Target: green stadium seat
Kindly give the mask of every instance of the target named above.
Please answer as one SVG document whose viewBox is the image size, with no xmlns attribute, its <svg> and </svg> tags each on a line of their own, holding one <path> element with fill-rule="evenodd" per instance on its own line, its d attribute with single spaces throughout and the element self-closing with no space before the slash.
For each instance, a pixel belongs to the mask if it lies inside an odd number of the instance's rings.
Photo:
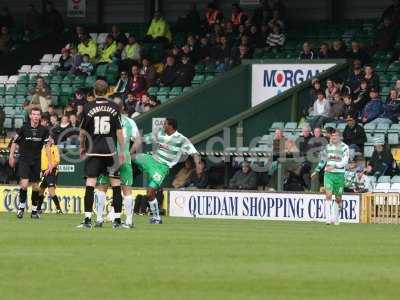
<svg viewBox="0 0 400 300">
<path fill-rule="evenodd" d="M 270 133 L 272 133 L 277 129 L 283 130 L 284 128 L 284 122 L 273 122 L 269 130 Z"/>
<path fill-rule="evenodd" d="M 214 64 L 207 64 L 204 69 L 204 72 L 207 74 L 212 74 L 216 73 L 216 65 Z"/>
<path fill-rule="evenodd" d="M 160 87 L 154 86 L 150 87 L 149 87 L 147 91 L 147 93 L 151 96 L 156 96 L 158 92 L 159 88 Z"/>
<path fill-rule="evenodd" d="M 392 87 L 386 86 L 384 87 L 382 87 L 381 95 L 384 101 L 385 101 L 387 96 L 389 95 L 391 88 Z"/>
<path fill-rule="evenodd" d="M 94 85 L 96 80 L 96 76 L 87 76 L 85 82 L 85 87 L 88 88 L 93 88 Z"/>
<path fill-rule="evenodd" d="M 189 92 L 194 88 L 190 87 L 184 87 L 183 89 L 183 93 L 185 93 Z"/>
<path fill-rule="evenodd" d="M 101 76 L 105 77 L 107 73 L 107 68 L 108 68 L 107 64 L 101 64 L 103 65 L 98 65 L 96 69 L 96 73 L 95 71 L 96 76 Z"/>
<path fill-rule="evenodd" d="M 26 85 L 17 85 L 16 91 L 16 95 L 22 95 L 24 96 L 28 94 L 28 90 Z"/>
<path fill-rule="evenodd" d="M 367 158 L 371 158 L 374 150 L 374 146 L 373 143 L 365 143 L 364 146 L 364 157 Z"/>
<path fill-rule="evenodd" d="M 212 80 L 216 77 L 213 75 L 209 74 L 205 77 L 205 81 L 207 82 Z"/>
<path fill-rule="evenodd" d="M 7 85 L 5 95 L 8 96 L 6 95 L 11 96 L 15 96 L 16 92 L 16 86 L 8 86 Z"/>
<path fill-rule="evenodd" d="M 9 117 L 13 117 L 15 113 L 15 111 L 13 107 L 5 107 L 4 110 L 5 115 Z"/>
<path fill-rule="evenodd" d="M 85 82 L 85 76 L 75 76 L 72 82 L 74 84 L 78 84 L 82 86 L 84 86 Z"/>
<path fill-rule="evenodd" d="M 17 103 L 15 96 L 6 96 L 4 106 L 8 107 L 12 107 L 16 106 L 16 101 Z"/>
<path fill-rule="evenodd" d="M 202 75 L 196 74 L 198 75 L 195 75 L 191 83 L 192 83 L 192 85 L 198 84 L 202 84 L 204 82 L 205 78 L 205 77 L 206 76 Z"/>
<path fill-rule="evenodd" d="M 328 128 L 326 127 L 336 128 L 337 124 L 336 126 L 336 123 L 327 123 L 324 125 L 324 129 Z"/>
<path fill-rule="evenodd" d="M 21 128 L 24 122 L 24 117 L 18 116 L 17 118 L 17 115 L 14 119 L 14 128 L 16 129 Z"/>
<path fill-rule="evenodd" d="M 296 122 L 288 122 L 285 124 L 284 131 L 287 132 L 293 132 L 297 129 L 298 125 Z"/>
<path fill-rule="evenodd" d="M 388 143 L 390 145 L 398 145 L 399 143 L 399 134 L 397 132 L 387 133 Z"/>
<path fill-rule="evenodd" d="M 368 132 L 370 133 L 374 132 L 375 128 L 376 128 L 376 124 L 374 123 L 368 123 L 364 125 L 364 130 L 367 134 Z"/>
<path fill-rule="evenodd" d="M 385 72 L 387 67 L 385 64 L 379 63 L 380 64 L 376 65 L 375 70 L 377 72 Z"/>
<path fill-rule="evenodd" d="M 395 123 L 394 125 L 393 123 L 388 131 L 390 133 L 400 133 L 400 123 Z"/>
<path fill-rule="evenodd" d="M 20 75 L 17 82 L 17 85 L 21 84 L 23 85 L 27 85 L 29 82 L 29 76 L 25 74 L 24 75 Z"/>
<path fill-rule="evenodd" d="M 12 129 L 12 127 L 13 129 L 12 118 L 8 117 L 6 117 L 4 121 L 4 125 L 3 125 L 5 129 Z"/>
<path fill-rule="evenodd" d="M 171 88 L 169 87 L 160 87 L 160 88 L 157 93 L 157 96 L 168 96 L 171 90 Z"/>
<path fill-rule="evenodd" d="M 182 87 L 173 87 L 169 93 L 170 98 L 171 97 L 175 97 L 181 95 L 183 91 Z"/>
<path fill-rule="evenodd" d="M 390 126 L 389 124 L 385 123 L 378 123 L 376 127 L 374 132 L 375 134 L 378 133 L 384 133 L 384 134 L 389 130 Z"/>
<path fill-rule="evenodd" d="M 0 97 L 0 107 L 4 107 L 5 103 L 5 98 L 1 96 Z"/>
<path fill-rule="evenodd" d="M 0 85 L 0 96 L 1 96 L 5 95 L 6 87 L 4 85 Z"/>
<path fill-rule="evenodd" d="M 169 97 L 168 99 L 168 95 L 158 95 L 157 98 L 158 102 L 159 100 L 161 104 L 162 104 L 168 101 Z"/>
<path fill-rule="evenodd" d="M 196 64 L 195 67 L 195 73 L 198 74 L 204 73 L 205 67 L 205 65 L 203 64 Z"/>
<path fill-rule="evenodd" d="M 400 64 L 399 62 L 396 62 L 392 63 L 392 64 L 388 66 L 387 71 L 388 72 L 395 73 L 399 73 L 400 69 Z"/>
<path fill-rule="evenodd" d="M 60 85 L 62 83 L 63 79 L 61 75 L 56 75 L 52 76 L 52 77 L 50 81 L 50 84 L 56 84 Z"/>
<path fill-rule="evenodd" d="M 75 78 L 75 76 L 71 74 L 67 74 L 63 79 L 61 83 L 61 84 L 66 85 L 71 85 L 73 82 Z"/>
</svg>

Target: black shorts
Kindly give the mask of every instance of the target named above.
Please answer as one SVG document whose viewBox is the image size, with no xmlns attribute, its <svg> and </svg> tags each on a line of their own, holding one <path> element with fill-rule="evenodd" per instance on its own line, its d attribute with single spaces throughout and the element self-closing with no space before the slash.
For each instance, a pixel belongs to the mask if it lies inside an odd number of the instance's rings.
<svg viewBox="0 0 400 300">
<path fill-rule="evenodd" d="M 119 178 L 119 162 L 117 156 L 89 156 L 85 161 L 85 176 L 88 178 L 96 178 L 103 175 L 115 178 Z"/>
<path fill-rule="evenodd" d="M 22 179 L 29 179 L 29 181 L 35 183 L 40 181 L 40 170 L 41 166 L 40 165 L 40 161 L 34 160 L 29 162 L 21 160 L 18 162 L 18 166 L 17 173 L 21 180 Z"/>
<path fill-rule="evenodd" d="M 40 187 L 44 189 L 50 187 L 55 187 L 57 182 L 57 173 L 58 172 L 54 171 L 53 172 L 47 175 L 43 175 L 42 180 L 40 184 Z"/>
</svg>

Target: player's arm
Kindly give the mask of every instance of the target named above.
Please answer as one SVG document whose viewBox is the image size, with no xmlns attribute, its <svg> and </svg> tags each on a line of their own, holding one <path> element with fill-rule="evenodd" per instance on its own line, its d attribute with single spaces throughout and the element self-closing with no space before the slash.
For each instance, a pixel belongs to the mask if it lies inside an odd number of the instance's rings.
<svg viewBox="0 0 400 300">
<path fill-rule="evenodd" d="M 87 123 L 85 111 L 82 115 L 82 116 L 79 133 L 79 146 L 80 158 L 83 159 L 86 151 L 86 132 L 87 134 L 86 127 L 86 123 Z"/>
<path fill-rule="evenodd" d="M 132 120 L 131 124 L 132 128 L 132 135 L 131 140 L 133 143 L 133 144 L 130 150 L 130 154 L 133 155 L 138 152 L 141 151 L 142 143 L 142 138 L 140 134 L 139 130 L 135 122 Z"/>
<path fill-rule="evenodd" d="M 16 150 L 19 143 L 23 138 L 23 131 L 21 128 L 16 131 L 16 135 L 15 135 L 11 144 L 9 158 L 9 164 L 11 168 L 14 168 L 16 164 L 15 153 Z"/>
<path fill-rule="evenodd" d="M 118 130 L 116 131 L 118 143 L 120 148 L 118 149 L 124 149 L 125 145 L 124 140 L 123 131 L 120 127 L 120 129 L 116 129 Z M 119 156 L 119 162 L 121 165 L 123 164 L 125 160 L 125 156 L 123 151 L 120 151 Z"/>
<path fill-rule="evenodd" d="M 326 148 L 324 148 L 321 152 L 321 157 L 319 162 L 314 170 L 314 171 L 311 175 L 311 177 L 313 177 L 315 176 L 323 169 L 327 162 L 327 155 Z"/>
<path fill-rule="evenodd" d="M 200 164 L 201 160 L 201 158 L 197 150 L 194 146 L 190 141 L 190 140 L 186 138 L 186 140 L 182 146 L 182 151 L 184 154 L 191 155 L 196 165 L 196 166 Z"/>
<path fill-rule="evenodd" d="M 44 141 L 45 145 L 45 150 L 47 158 L 48 164 L 48 168 L 45 172 L 45 175 L 50 174 L 54 167 L 52 163 L 51 155 L 51 151 L 50 146 L 51 148 L 50 136 L 49 136 L 50 134 L 48 130 L 47 129 L 46 134 Z"/>
</svg>

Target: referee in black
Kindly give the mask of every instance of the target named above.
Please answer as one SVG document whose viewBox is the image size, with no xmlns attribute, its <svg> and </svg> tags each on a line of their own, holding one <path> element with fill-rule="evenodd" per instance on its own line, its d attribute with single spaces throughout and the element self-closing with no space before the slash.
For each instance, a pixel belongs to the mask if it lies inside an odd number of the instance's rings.
<svg viewBox="0 0 400 300">
<path fill-rule="evenodd" d="M 22 127 L 16 131 L 16 134 L 13 140 L 10 151 L 9 163 L 12 168 L 16 166 L 15 152 L 18 146 L 19 156 L 17 174 L 20 179 L 19 205 L 17 213 L 18 218 L 23 218 L 24 211 L 26 207 L 27 195 L 27 189 L 30 182 L 32 185 L 32 192 L 31 196 L 32 206 L 31 218 L 38 219 L 37 207 L 39 198 L 39 186 L 41 166 L 41 150 L 44 144 L 46 147 L 46 152 L 48 157 L 50 158 L 50 148 L 48 144 L 49 138 L 49 130 L 40 124 L 41 118 L 41 108 L 33 107 L 30 112 L 28 121 L 24 123 Z M 48 170 L 44 173 L 50 173 L 54 167 L 53 165 L 49 165 Z"/>
</svg>

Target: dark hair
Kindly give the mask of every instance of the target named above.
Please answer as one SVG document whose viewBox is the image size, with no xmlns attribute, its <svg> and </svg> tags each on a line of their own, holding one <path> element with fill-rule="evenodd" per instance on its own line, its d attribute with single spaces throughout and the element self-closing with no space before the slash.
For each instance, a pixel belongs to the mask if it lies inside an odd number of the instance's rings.
<svg viewBox="0 0 400 300">
<path fill-rule="evenodd" d="M 175 130 L 177 130 L 178 124 L 177 125 L 177 120 L 173 118 L 167 118 L 166 121 L 168 124 L 169 125 Z"/>
<path fill-rule="evenodd" d="M 30 109 L 30 113 L 32 113 L 34 111 L 39 111 L 41 115 L 42 113 L 42 111 L 40 107 L 34 106 Z"/>
<path fill-rule="evenodd" d="M 336 129 L 332 127 L 327 127 L 325 128 L 326 132 L 326 133 L 331 134 L 332 134 L 336 133 Z"/>
</svg>

